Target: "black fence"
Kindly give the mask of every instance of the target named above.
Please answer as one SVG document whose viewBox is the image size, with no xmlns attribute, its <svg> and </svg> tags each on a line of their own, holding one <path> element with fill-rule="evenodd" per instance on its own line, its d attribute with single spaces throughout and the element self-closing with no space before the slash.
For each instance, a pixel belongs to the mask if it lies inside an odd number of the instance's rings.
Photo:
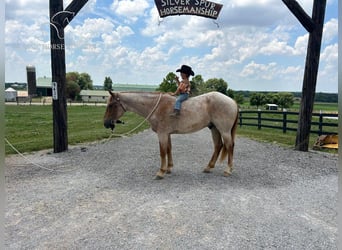
<svg viewBox="0 0 342 250">
<path fill-rule="evenodd" d="M 263 111 L 260 110 L 256 111 L 239 111 L 239 123 L 240 127 L 245 126 L 254 126 L 259 129 L 266 128 L 280 129 L 285 133 L 288 131 L 297 131 L 298 123 L 298 112 L 276 111 Z M 312 113 L 311 131 L 309 132 L 320 135 L 325 134 L 337 134 L 338 120 L 338 113 Z"/>
</svg>

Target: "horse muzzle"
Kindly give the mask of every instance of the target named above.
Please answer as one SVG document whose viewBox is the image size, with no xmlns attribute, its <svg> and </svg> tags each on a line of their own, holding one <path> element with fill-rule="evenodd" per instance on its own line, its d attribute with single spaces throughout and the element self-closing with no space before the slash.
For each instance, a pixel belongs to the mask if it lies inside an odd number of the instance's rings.
<svg viewBox="0 0 342 250">
<path fill-rule="evenodd" d="M 104 127 L 107 128 L 111 128 L 112 132 L 114 130 L 115 126 L 115 121 L 113 120 L 105 120 L 104 123 Z"/>
</svg>

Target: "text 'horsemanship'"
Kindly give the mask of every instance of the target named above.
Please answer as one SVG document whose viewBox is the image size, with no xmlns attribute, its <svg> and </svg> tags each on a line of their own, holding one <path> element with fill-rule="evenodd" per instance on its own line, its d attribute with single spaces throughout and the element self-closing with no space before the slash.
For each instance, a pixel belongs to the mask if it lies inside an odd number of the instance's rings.
<svg viewBox="0 0 342 250">
<path fill-rule="evenodd" d="M 174 15 L 194 15 L 201 16 L 214 19 L 217 19 L 223 5 L 216 3 L 204 0 L 155 0 L 155 3 L 161 18 L 164 17 Z"/>
</svg>

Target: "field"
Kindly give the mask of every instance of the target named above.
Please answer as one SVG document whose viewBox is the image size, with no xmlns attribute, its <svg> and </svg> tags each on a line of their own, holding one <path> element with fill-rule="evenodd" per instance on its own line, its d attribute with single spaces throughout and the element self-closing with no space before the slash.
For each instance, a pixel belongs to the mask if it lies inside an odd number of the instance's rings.
<svg viewBox="0 0 342 250">
<path fill-rule="evenodd" d="M 53 133 L 52 110 L 51 105 L 39 106 L 41 105 L 6 105 L 5 112 L 5 137 L 19 152 L 29 152 L 53 148 Z M 98 141 L 111 137 L 111 130 L 105 129 L 103 125 L 104 106 L 86 106 L 72 105 L 68 107 L 68 141 L 69 145 L 74 145 L 80 143 Z M 237 129 L 238 136 L 244 136 L 258 140 L 275 143 L 290 147 L 294 147 L 296 135 L 296 132 L 288 132 L 284 135 L 281 130 L 264 128 L 259 131 L 256 127 L 246 126 Z M 121 118 L 126 124 L 117 124 L 115 130 L 115 134 L 123 134 L 130 131 L 143 121 L 143 118 L 128 112 Z M 320 103 L 315 106 L 315 110 L 321 110 L 325 112 L 337 112 L 337 104 L 328 104 Z M 6 154 L 14 154 L 15 152 L 6 142 Z M 141 127 L 133 132 L 138 132 L 149 127 L 146 121 Z M 310 137 L 311 141 L 310 145 L 312 146 L 318 135 L 312 134 Z"/>
<path fill-rule="evenodd" d="M 36 105 L 25 105 L 17 106 L 7 105 L 5 111 L 5 136 L 8 141 L 21 152 L 27 152 L 53 148 L 53 133 L 52 106 L 48 105 L 44 106 Z M 103 127 L 103 117 L 105 110 L 105 106 L 74 106 L 68 106 L 67 110 L 68 114 L 68 139 L 69 145 L 74 145 L 80 143 L 102 140 L 111 136 L 111 130 Z M 115 134 L 123 134 L 128 132 L 134 128 L 143 121 L 143 118 L 131 113 L 126 113 L 122 118 L 126 124 L 118 124 L 115 129 Z M 16 152 L 6 144 L 6 154 L 12 154 Z M 139 128 L 141 130 L 148 128 L 148 124 L 146 123 Z"/>
</svg>

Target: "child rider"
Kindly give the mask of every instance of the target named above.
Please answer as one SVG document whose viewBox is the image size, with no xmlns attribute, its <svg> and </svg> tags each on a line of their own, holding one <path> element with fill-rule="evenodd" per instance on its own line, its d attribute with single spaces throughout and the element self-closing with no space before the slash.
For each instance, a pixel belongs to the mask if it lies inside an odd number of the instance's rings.
<svg viewBox="0 0 342 250">
<path fill-rule="evenodd" d="M 186 65 L 182 65 L 181 68 L 176 70 L 176 72 L 180 72 L 180 74 L 182 79 L 180 82 L 178 76 L 176 76 L 176 79 L 178 87 L 176 91 L 170 95 L 174 95 L 173 96 L 180 94 L 179 95 L 176 100 L 174 107 L 174 112 L 170 115 L 173 116 L 179 116 L 182 103 L 184 101 L 188 99 L 190 93 L 191 87 L 189 79 L 190 75 L 194 77 L 194 73 L 191 68 L 191 67 Z"/>
</svg>

